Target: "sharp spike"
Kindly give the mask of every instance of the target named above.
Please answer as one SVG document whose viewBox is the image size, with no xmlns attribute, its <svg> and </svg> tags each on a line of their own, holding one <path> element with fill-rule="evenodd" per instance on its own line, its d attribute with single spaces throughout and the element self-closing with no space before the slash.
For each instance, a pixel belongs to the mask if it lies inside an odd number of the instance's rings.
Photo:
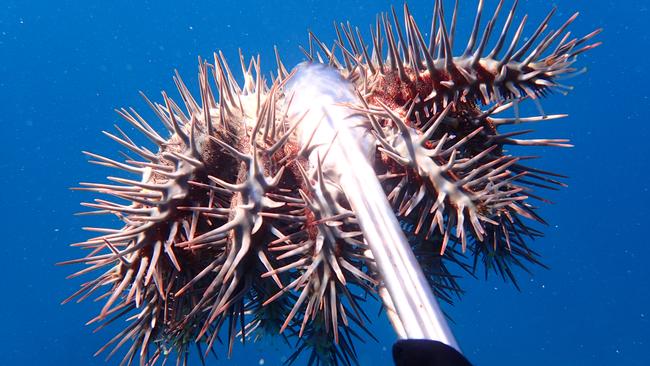
<svg viewBox="0 0 650 366">
<path fill-rule="evenodd" d="M 422 35 L 413 18 L 414 17 L 409 17 L 409 23 L 411 32 L 416 39 L 420 46 L 423 50 L 423 54 L 425 59 L 425 63 L 428 70 L 431 76 L 435 75 L 437 70 L 436 70 L 434 61 L 430 53 L 426 51 L 426 47 Z"/>
<path fill-rule="evenodd" d="M 454 9 L 453 9 L 451 26 L 449 34 L 449 38 L 452 49 L 454 44 L 456 28 L 459 5 L 459 0 L 456 0 L 454 5 Z"/>
<path fill-rule="evenodd" d="M 368 53 L 367 47 L 364 42 L 360 32 L 359 28 L 355 28 L 358 41 L 362 50 L 363 55 L 365 62 L 365 64 L 373 75 L 377 73 L 377 71 L 375 68 L 371 58 L 369 54 Z"/>
<path fill-rule="evenodd" d="M 440 27 L 442 31 L 442 44 L 444 48 L 445 66 L 445 70 L 449 72 L 453 67 L 453 55 L 450 41 L 448 36 L 444 19 L 444 15 L 442 11 L 442 6 L 439 6 L 439 16 L 441 24 Z M 442 0 L 438 0 L 439 4 Z"/>
<path fill-rule="evenodd" d="M 403 37 L 403 32 L 396 13 L 395 8 L 391 5 L 391 11 L 396 29 L 400 47 L 403 55 L 403 59 L 405 63 L 410 63 L 411 56 L 404 36 Z M 404 12 L 405 20 L 408 15 L 408 8 L 405 2 L 404 7 Z"/>
<path fill-rule="evenodd" d="M 431 27 L 429 37 L 428 49 L 428 53 L 433 57 L 435 51 L 437 47 L 436 40 L 436 35 L 438 32 L 438 28 L 437 24 L 439 11 L 438 8 L 441 4 L 439 0 L 435 0 L 434 4 L 434 8 L 433 10 Z"/>
<path fill-rule="evenodd" d="M 498 40 L 497 41 L 493 49 L 487 57 L 492 59 L 496 57 L 500 51 L 503 46 L 508 31 L 512 23 L 514 16 L 515 11 L 518 4 L 518 0 L 515 0 L 511 8 Z"/>
<path fill-rule="evenodd" d="M 492 31 L 494 25 L 496 21 L 504 0 L 500 0 L 491 19 L 487 24 L 485 29 L 483 33 L 481 41 L 473 56 L 472 60 L 471 65 L 476 65 L 481 57 L 486 46 Z"/>
<path fill-rule="evenodd" d="M 475 45 L 476 41 L 478 37 L 479 28 L 482 12 L 484 0 L 479 0 L 476 15 L 474 21 L 473 27 L 465 50 L 463 53 L 463 57 L 468 56 L 472 51 Z"/>
<path fill-rule="evenodd" d="M 524 15 L 508 49 L 501 60 L 499 62 L 497 68 L 498 72 L 503 72 L 504 70 L 503 66 L 508 63 L 512 59 L 514 51 L 521 36 L 525 24 L 527 19 L 527 15 Z M 500 82 L 499 77 L 497 77 L 497 82 Z M 495 92 L 496 90 L 499 88 L 495 88 Z"/>
<path fill-rule="evenodd" d="M 512 56 L 514 60 L 519 60 L 528 50 L 534 43 L 542 32 L 546 29 L 551 18 L 558 8 L 554 7 L 551 10 L 540 24 L 534 33 L 522 47 Z"/>
</svg>

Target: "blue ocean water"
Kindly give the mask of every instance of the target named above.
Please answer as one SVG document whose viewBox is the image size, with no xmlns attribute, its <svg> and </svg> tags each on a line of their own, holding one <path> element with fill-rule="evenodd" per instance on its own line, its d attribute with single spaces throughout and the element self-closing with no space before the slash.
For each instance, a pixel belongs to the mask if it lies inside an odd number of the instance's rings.
<svg viewBox="0 0 650 366">
<path fill-rule="evenodd" d="M 0 182 L 3 238 L 0 248 L 0 322 L 1 326 L 0 365 L 119 365 L 119 356 L 107 362 L 91 355 L 112 336 L 110 330 L 94 334 L 83 324 L 101 308 L 97 303 L 59 305 L 80 282 L 63 280 L 73 270 L 53 263 L 79 256 L 78 250 L 67 245 L 86 238 L 80 228 L 94 221 L 73 215 L 84 195 L 67 189 L 81 181 L 102 181 L 108 171 L 86 163 L 80 151 L 111 152 L 117 147 L 100 133 L 119 121 L 112 109 L 128 105 L 146 110 L 137 90 L 156 97 L 160 90 L 175 90 L 171 77 L 175 68 L 193 88 L 197 56 L 208 58 L 218 49 L 236 66 L 240 47 L 246 55 L 261 54 L 263 70 L 274 71 L 273 45 L 277 45 L 288 67 L 304 59 L 297 46 L 306 43 L 309 28 L 328 41 L 335 38 L 331 21 L 348 21 L 365 29 L 376 14 L 402 2 L 349 0 L 272 2 L 245 0 L 234 2 L 200 1 L 56 1 L 4 0 L 0 2 L 0 118 L 3 137 Z M 466 355 L 477 365 L 650 365 L 650 243 L 648 236 L 650 209 L 650 146 L 648 53 L 650 4 L 643 0 L 617 1 L 561 1 L 555 25 L 578 9 L 582 14 L 571 27 L 575 35 L 585 34 L 600 26 L 606 30 L 597 38 L 605 44 L 579 58 L 579 65 L 588 67 L 588 73 L 566 82 L 576 87 L 568 96 L 554 95 L 542 102 L 547 113 L 569 113 L 570 119 L 534 125 L 540 135 L 571 138 L 575 149 L 538 149 L 534 152 L 543 156 L 537 166 L 569 174 L 569 188 L 547 194 L 556 203 L 540 209 L 550 225 L 544 229 L 546 236 L 532 244 L 551 269 L 534 268 L 533 275 L 520 272 L 521 292 L 494 276 L 487 280 L 461 279 L 468 293 L 455 306 L 446 308 L 454 321 L 452 327 Z M 208 364 L 239 365 L 277 365 L 292 351 L 280 341 L 236 348 L 232 360 L 210 360 Z M 358 345 L 360 365 L 390 365 L 390 347 L 395 337 L 384 316 L 377 318 L 372 328 L 379 340 Z M 519 14 L 529 13 L 532 21 L 539 21 L 552 5 L 546 0 L 521 1 Z M 422 25 L 430 19 L 433 1 L 411 0 L 409 6 Z M 468 34 L 475 1 L 461 1 L 460 34 Z M 377 305 L 366 310 L 375 319 Z M 491 10 L 496 0 L 486 1 Z"/>
</svg>

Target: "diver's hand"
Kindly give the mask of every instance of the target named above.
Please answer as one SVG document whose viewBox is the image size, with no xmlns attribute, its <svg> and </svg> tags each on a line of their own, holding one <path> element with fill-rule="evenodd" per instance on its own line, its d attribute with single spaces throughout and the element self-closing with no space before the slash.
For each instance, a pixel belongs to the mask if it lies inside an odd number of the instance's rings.
<svg viewBox="0 0 650 366">
<path fill-rule="evenodd" d="M 405 340 L 398 340 L 393 346 L 392 353 L 395 366 L 471 366 L 471 363 L 459 352 L 452 347 L 437 341 L 422 339 L 407 339 Z"/>
</svg>

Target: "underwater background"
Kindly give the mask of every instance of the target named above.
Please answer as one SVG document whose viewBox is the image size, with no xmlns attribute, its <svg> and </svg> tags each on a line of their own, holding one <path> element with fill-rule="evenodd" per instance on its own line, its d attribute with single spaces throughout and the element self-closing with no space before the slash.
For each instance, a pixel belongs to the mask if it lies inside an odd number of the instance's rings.
<svg viewBox="0 0 650 366">
<path fill-rule="evenodd" d="M 83 326 L 102 306 L 91 301 L 63 306 L 59 303 L 76 289 L 81 280 L 64 280 L 73 267 L 57 267 L 53 263 L 77 257 L 80 251 L 67 245 L 87 238 L 81 227 L 90 225 L 89 219 L 72 215 L 81 210 L 78 202 L 90 196 L 68 190 L 79 181 L 102 181 L 108 170 L 87 164 L 81 150 L 105 153 L 116 150 L 116 145 L 100 133 L 120 120 L 112 109 L 128 105 L 148 113 L 138 90 L 159 101 L 160 90 L 174 91 L 172 75 L 175 68 L 196 91 L 197 57 L 211 58 L 214 51 L 222 50 L 233 68 L 238 68 L 238 48 L 248 57 L 259 53 L 266 73 L 275 69 L 273 46 L 277 45 L 287 67 L 304 60 L 298 46 L 306 44 L 308 28 L 329 44 L 335 37 L 332 21 L 348 21 L 366 31 L 378 12 L 402 7 L 402 2 L 349 0 L 253 1 L 0 1 L 0 125 L 2 129 L 0 192 L 3 237 L 0 246 L 0 365 L 119 365 L 119 354 L 105 364 L 103 356 L 92 356 L 112 335 L 113 328 L 92 335 L 92 326 Z M 549 223 L 545 237 L 530 243 L 551 269 L 532 268 L 532 275 L 518 271 L 521 292 L 496 276 L 476 279 L 459 272 L 466 294 L 452 306 L 444 307 L 453 320 L 452 327 L 465 355 L 477 365 L 650 365 L 650 223 L 650 74 L 648 70 L 650 4 L 646 1 L 520 1 L 519 16 L 528 13 L 532 24 L 542 19 L 553 4 L 559 6 L 554 25 L 578 11 L 582 13 L 570 29 L 579 36 L 602 26 L 604 32 L 596 38 L 605 44 L 579 57 L 578 65 L 590 71 L 566 82 L 576 87 L 568 96 L 554 95 L 541 101 L 547 113 L 568 113 L 570 118 L 533 125 L 540 136 L 572 139 L 573 149 L 535 148 L 535 153 L 544 157 L 534 165 L 568 175 L 569 188 L 546 194 L 555 204 L 542 207 L 540 213 Z M 293 351 L 280 339 L 236 348 L 231 361 L 220 351 L 218 361 L 210 357 L 208 365 L 279 365 Z M 369 303 L 367 312 L 375 322 L 371 328 L 379 340 L 357 345 L 360 365 L 392 365 L 389 352 L 395 336 L 377 303 Z M 411 12 L 426 31 L 434 1 L 409 1 Z M 458 34 L 468 34 L 476 2 L 462 0 Z M 485 2 L 491 10 L 496 0 Z"/>
</svg>

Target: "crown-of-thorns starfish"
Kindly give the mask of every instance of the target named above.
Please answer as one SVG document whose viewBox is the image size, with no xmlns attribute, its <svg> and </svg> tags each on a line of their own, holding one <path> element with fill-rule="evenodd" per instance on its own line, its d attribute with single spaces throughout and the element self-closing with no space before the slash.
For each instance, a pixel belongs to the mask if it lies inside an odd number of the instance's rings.
<svg viewBox="0 0 650 366">
<path fill-rule="evenodd" d="M 221 53 L 215 55 L 214 64 L 199 60 L 199 99 L 195 99 L 177 73 L 174 79 L 180 95 L 180 104 L 163 92 L 161 104 L 145 99 L 164 127 L 164 132 L 152 127 L 134 108 L 116 111 L 150 143 L 149 147 L 140 145 L 122 129 L 103 133 L 123 147 L 122 161 L 88 152 L 91 162 L 126 173 L 129 178 L 108 176 L 109 183 L 82 183 L 78 189 L 113 197 L 82 204 L 94 210 L 85 214 L 112 214 L 122 223 L 116 228 L 85 228 L 98 235 L 76 245 L 89 253 L 67 263 L 87 266 L 69 277 L 98 273 L 66 301 L 96 296 L 104 304 L 98 316 L 90 321 L 103 327 L 127 316 L 130 322 L 97 353 L 112 347 L 109 357 L 129 343 L 121 364 L 151 365 L 175 356 L 177 364 L 186 364 L 191 345 L 197 345 L 201 359 L 214 348 L 215 341 L 225 331 L 229 353 L 235 341 L 282 333 L 287 340 L 296 336 L 298 344 L 287 362 L 294 362 L 302 351 L 310 349 L 309 363 L 356 364 L 355 339 L 363 338 L 368 320 L 361 305 L 380 283 L 353 210 L 334 182 L 309 163 L 310 144 L 299 146 L 294 133 L 301 119 L 287 116 L 291 100 L 284 85 L 292 77 L 276 53 L 278 71 L 268 82 L 262 74 L 259 57 L 247 61 L 239 54 L 244 82 L 240 86 Z M 428 41 L 405 5 L 402 20 L 394 12 L 378 15 L 368 43 L 350 23 L 336 26 L 337 39 L 330 48 L 311 33 L 305 53 L 309 62 L 329 64 L 355 86 L 361 103 L 348 106 L 351 112 L 367 119 L 367 130 L 376 138 L 374 168 L 437 297 L 449 302 L 462 292 L 449 265 L 471 272 L 493 270 L 516 284 L 512 267 L 541 262 L 525 242 L 542 234 L 528 224 L 531 220 L 544 223 L 532 202 L 545 201 L 532 190 L 562 188 L 561 175 L 528 166 L 531 156 L 515 156 L 509 146 L 570 146 L 565 139 L 522 139 L 531 130 L 502 131 L 502 126 L 556 119 L 566 115 L 519 116 L 519 103 L 571 89 L 557 80 L 579 72 L 573 66 L 576 56 L 598 45 L 587 43 L 599 30 L 576 39 L 566 30 L 577 14 L 550 31 L 553 9 L 527 38 L 523 37 L 527 16 L 515 21 L 516 0 L 501 22 L 504 1 L 500 1 L 484 26 L 481 0 L 464 51 L 455 57 L 458 1 L 449 19 L 440 0 L 436 2 Z M 510 109 L 514 117 L 496 117 Z"/>
</svg>

